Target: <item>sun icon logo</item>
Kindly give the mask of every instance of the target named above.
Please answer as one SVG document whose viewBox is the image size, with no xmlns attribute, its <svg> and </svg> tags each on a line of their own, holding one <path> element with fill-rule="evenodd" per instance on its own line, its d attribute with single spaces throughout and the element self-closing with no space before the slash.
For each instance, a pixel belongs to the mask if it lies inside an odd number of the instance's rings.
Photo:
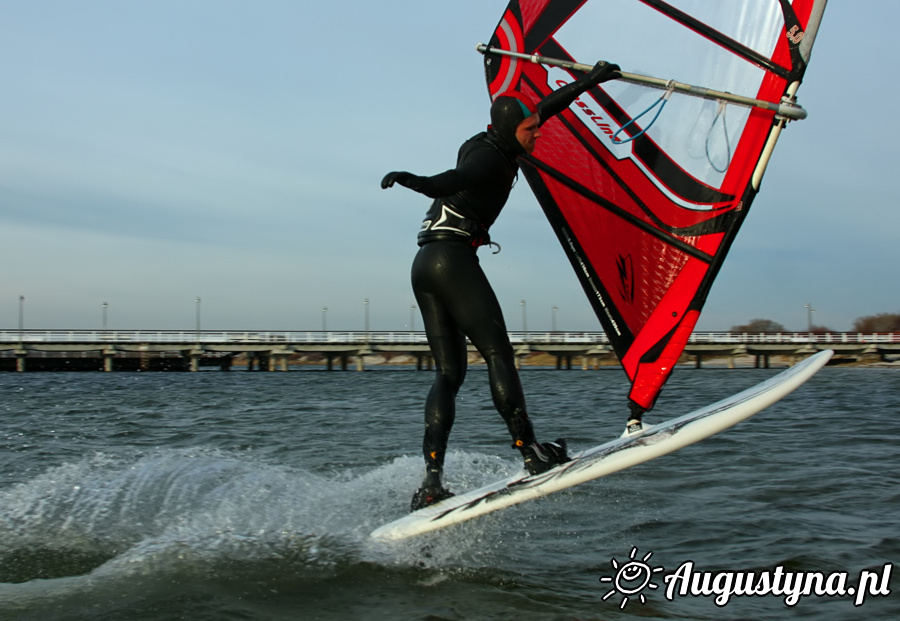
<svg viewBox="0 0 900 621">
<path fill-rule="evenodd" d="M 638 596 L 642 604 L 646 604 L 646 599 L 642 591 L 646 588 L 657 589 L 659 585 L 652 582 L 653 574 L 664 571 L 663 567 L 652 568 L 648 563 L 653 553 L 649 552 L 640 559 L 636 560 L 638 551 L 637 547 L 633 547 L 629 556 L 629 561 L 621 565 L 614 556 L 611 560 L 611 566 L 617 573 L 613 576 L 605 576 L 599 579 L 601 583 L 612 583 L 612 587 L 601 599 L 605 601 L 617 593 L 624 595 L 619 609 L 624 609 L 629 600 L 629 596 Z"/>
</svg>

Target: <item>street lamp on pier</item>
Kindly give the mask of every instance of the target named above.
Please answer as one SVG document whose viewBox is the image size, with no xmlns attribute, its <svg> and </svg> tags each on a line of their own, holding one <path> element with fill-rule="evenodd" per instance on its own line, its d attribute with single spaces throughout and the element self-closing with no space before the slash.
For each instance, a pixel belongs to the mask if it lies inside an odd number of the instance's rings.
<svg viewBox="0 0 900 621">
<path fill-rule="evenodd" d="M 24 322 L 24 306 L 25 296 L 20 294 L 19 299 L 19 340 L 21 344 L 23 342 Z"/>
<path fill-rule="evenodd" d="M 195 299 L 196 311 L 196 330 L 197 338 L 199 339 L 201 328 L 201 299 L 198 295 Z"/>
<path fill-rule="evenodd" d="M 364 302 L 364 313 L 365 317 L 364 321 L 365 335 L 368 342 L 369 336 L 369 298 L 365 298 L 363 304 Z"/>
<path fill-rule="evenodd" d="M 327 331 L 327 317 L 328 307 L 326 306 L 322 308 L 322 331 L 325 332 Z"/>
<path fill-rule="evenodd" d="M 524 299 L 520 301 L 520 305 L 522 310 L 522 321 L 524 340 L 528 340 L 527 317 L 527 311 L 526 302 Z"/>
<path fill-rule="evenodd" d="M 107 330 L 107 315 L 108 303 L 104 301 L 101 305 L 102 313 L 102 326 L 103 330 Z"/>
</svg>

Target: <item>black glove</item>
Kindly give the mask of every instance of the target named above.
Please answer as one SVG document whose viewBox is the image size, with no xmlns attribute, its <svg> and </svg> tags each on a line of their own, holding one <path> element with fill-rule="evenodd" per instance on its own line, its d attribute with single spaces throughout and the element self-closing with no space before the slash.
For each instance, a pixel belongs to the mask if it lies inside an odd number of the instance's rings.
<svg viewBox="0 0 900 621">
<path fill-rule="evenodd" d="M 616 64 L 603 61 L 599 61 L 584 78 L 586 82 L 593 86 L 603 82 L 622 77 L 620 67 Z"/>
<path fill-rule="evenodd" d="M 389 173 L 382 179 L 381 184 L 382 189 L 386 189 L 392 187 L 396 183 L 406 186 L 414 175 L 410 173 L 402 171 L 395 171 Z"/>
</svg>

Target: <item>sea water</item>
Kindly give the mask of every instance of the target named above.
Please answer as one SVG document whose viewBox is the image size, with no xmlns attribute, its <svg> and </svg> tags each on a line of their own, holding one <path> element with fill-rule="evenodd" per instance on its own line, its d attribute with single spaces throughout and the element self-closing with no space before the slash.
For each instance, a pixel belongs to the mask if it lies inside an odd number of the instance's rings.
<svg viewBox="0 0 900 621">
<path fill-rule="evenodd" d="M 289 373 L 0 373 L 0 619 L 58 620 L 399 619 L 808 619 L 900 618 L 900 582 L 892 567 L 900 558 L 900 370 L 893 368 L 828 368 L 780 403 L 718 436 L 632 469 L 441 531 L 402 542 L 373 542 L 368 535 L 376 527 L 403 515 L 421 478 L 422 406 L 432 375 L 408 369 L 380 368 L 360 373 L 292 369 Z M 539 438 L 565 437 L 576 451 L 618 436 L 625 422 L 625 378 L 619 369 L 577 370 L 525 369 L 521 375 Z M 449 487 L 460 492 L 516 473 L 522 466 L 491 403 L 486 371 L 474 367 L 461 393 L 444 476 Z M 778 369 L 684 369 L 677 369 L 650 419 L 662 420 L 711 403 L 766 379 Z"/>
</svg>

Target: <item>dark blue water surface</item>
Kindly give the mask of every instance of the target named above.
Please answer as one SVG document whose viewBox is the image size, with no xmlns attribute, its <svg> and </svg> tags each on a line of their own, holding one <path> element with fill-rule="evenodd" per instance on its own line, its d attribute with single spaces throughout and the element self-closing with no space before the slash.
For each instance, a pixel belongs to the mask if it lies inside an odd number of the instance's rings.
<svg viewBox="0 0 900 621">
<path fill-rule="evenodd" d="M 0 619 L 193 619 L 651 619 L 900 619 L 900 584 L 891 564 L 900 560 L 900 370 L 893 368 L 826 368 L 793 395 L 733 429 L 671 455 L 594 482 L 442 531 L 399 543 L 376 543 L 367 536 L 372 529 L 403 514 L 421 476 L 421 408 L 431 380 L 430 373 L 384 368 L 361 373 L 296 370 L 286 373 L 0 373 Z M 622 432 L 626 383 L 620 369 L 566 371 L 527 369 L 521 375 L 540 438 L 567 437 L 576 450 L 603 443 Z M 491 407 L 486 372 L 475 366 L 462 392 L 446 470 L 447 485 L 461 491 L 515 473 L 521 466 L 500 419 Z M 678 369 L 652 415 L 657 421 L 703 406 L 765 380 L 777 369 Z M 791 595 L 734 595 L 721 607 L 714 600 L 729 579 L 726 572 L 753 573 L 753 580 L 819 579 L 819 594 Z M 719 591 L 691 592 L 689 570 Z M 865 571 L 864 597 L 825 595 L 855 587 Z M 626 567 L 649 574 L 652 586 L 639 576 L 619 574 Z"/>
</svg>

